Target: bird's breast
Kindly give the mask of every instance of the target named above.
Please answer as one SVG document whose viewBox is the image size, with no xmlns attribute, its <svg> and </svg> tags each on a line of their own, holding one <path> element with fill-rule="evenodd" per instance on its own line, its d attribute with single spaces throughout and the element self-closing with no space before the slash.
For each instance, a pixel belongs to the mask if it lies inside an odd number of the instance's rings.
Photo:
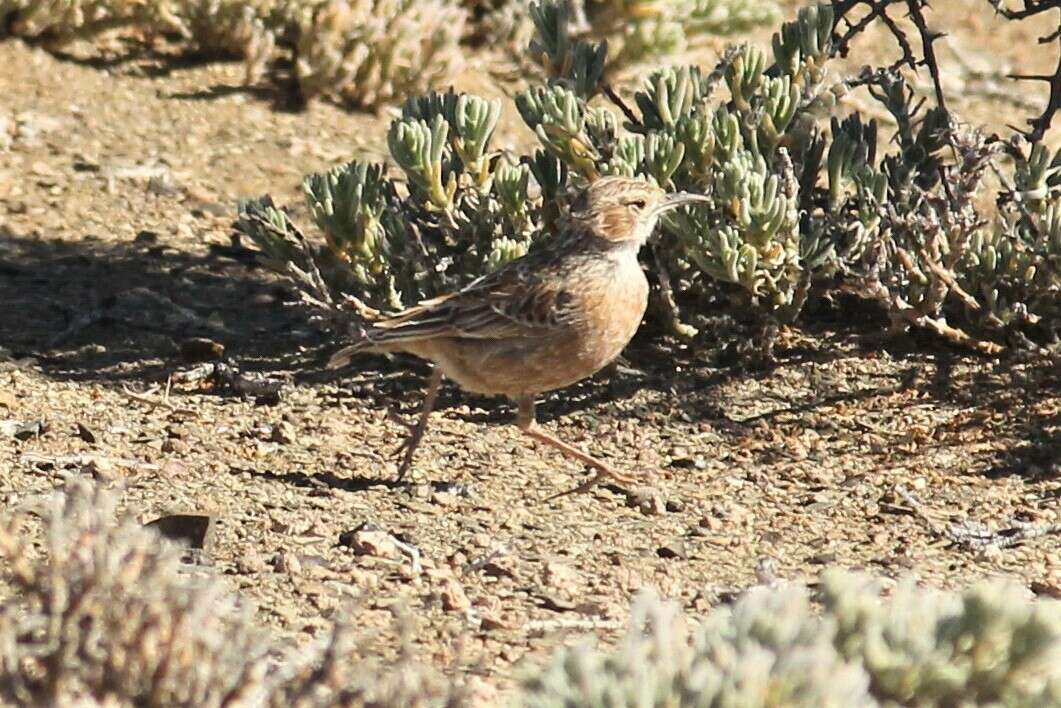
<svg viewBox="0 0 1061 708">
<path fill-rule="evenodd" d="M 618 355 L 635 334 L 643 318 L 647 305 L 649 285 L 636 257 L 618 258 L 601 277 L 586 279 L 586 291 L 582 299 L 586 319 L 582 340 L 591 360 L 604 359 L 599 366 L 604 366 Z"/>
</svg>

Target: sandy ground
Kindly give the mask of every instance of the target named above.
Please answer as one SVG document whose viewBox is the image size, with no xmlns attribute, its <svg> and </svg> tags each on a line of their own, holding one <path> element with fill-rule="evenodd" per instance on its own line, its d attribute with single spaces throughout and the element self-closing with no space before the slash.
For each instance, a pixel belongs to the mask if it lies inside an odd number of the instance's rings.
<svg viewBox="0 0 1061 708">
<path fill-rule="evenodd" d="M 230 227 L 237 199 L 269 191 L 282 203 L 296 204 L 300 176 L 355 156 L 379 158 L 388 118 L 318 105 L 305 113 L 287 112 L 269 90 L 238 90 L 239 67 L 137 57 L 124 60 L 62 58 L 11 40 L 0 43 L 0 117 L 10 120 L 14 138 L 0 155 L 0 420 L 44 421 L 41 434 L 0 438 L 0 498 L 5 509 L 25 504 L 61 484 L 61 472 L 92 474 L 106 485 L 123 485 L 123 505 L 146 521 L 169 512 L 209 513 L 217 520 L 204 562 L 257 606 L 261 621 L 302 642 L 318 632 L 356 597 L 367 626 L 388 624 L 392 603 L 406 603 L 416 619 L 416 639 L 428 662 L 477 674 L 496 687 L 509 686 L 518 662 L 588 632 L 610 640 L 622 628 L 632 595 L 651 587 L 699 615 L 761 578 L 813 578 L 826 564 L 865 569 L 889 579 L 909 573 L 952 587 L 992 574 L 1012 576 L 1039 593 L 1061 594 L 1061 539 L 1054 535 L 987 551 L 952 537 L 1061 520 L 1061 363 L 1056 355 L 991 361 L 915 336 L 883 344 L 871 336 L 882 321 L 869 310 L 855 323 L 826 309 L 783 337 L 776 367 L 752 371 L 719 354 L 724 338 L 681 345 L 647 329 L 628 348 L 623 366 L 542 401 L 539 415 L 549 428 L 627 470 L 653 471 L 664 507 L 647 514 L 610 489 L 548 500 L 584 478 L 581 467 L 520 437 L 510 405 L 446 389 L 408 486 L 392 483 L 401 429 L 386 417 L 388 405 L 415 412 L 426 367 L 416 362 L 369 357 L 339 377 L 320 371 L 333 346 L 288 307 L 292 290 L 253 265 L 252 253 L 232 245 Z M 1034 73 L 1055 60 L 1032 46 L 1028 32 L 970 12 L 961 16 L 954 41 L 964 59 L 947 70 L 963 115 L 994 128 L 1021 121 L 1040 97 L 992 89 L 998 68 Z M 286 381 L 282 400 L 269 404 L 184 384 L 164 392 L 169 373 L 189 368 L 178 356 L 179 344 L 190 336 L 210 336 L 239 366 Z M 345 533 L 371 523 L 420 552 L 419 570 L 407 556 L 356 552 Z M 462 84 L 495 95 L 505 92 L 483 78 L 474 61 Z M 507 105 L 503 140 L 521 140 L 514 110 Z M 962 2 L 940 3 L 942 15 L 957 17 Z M 101 315 L 85 327 L 69 327 L 89 311 Z"/>
</svg>

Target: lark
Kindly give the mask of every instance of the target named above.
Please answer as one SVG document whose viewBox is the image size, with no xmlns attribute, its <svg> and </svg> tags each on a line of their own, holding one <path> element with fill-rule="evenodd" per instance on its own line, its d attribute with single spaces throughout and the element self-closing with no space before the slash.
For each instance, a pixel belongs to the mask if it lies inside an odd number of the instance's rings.
<svg viewBox="0 0 1061 708">
<path fill-rule="evenodd" d="M 410 469 L 444 376 L 471 393 L 506 396 L 518 405 L 516 424 L 526 435 L 586 465 L 595 474 L 571 492 L 585 491 L 603 480 L 635 485 L 640 477 L 618 471 L 602 461 L 550 434 L 536 422 L 535 403 L 539 394 L 567 387 L 597 372 L 616 358 L 638 330 L 647 306 L 649 285 L 637 257 L 663 212 L 708 199 L 704 195 L 669 193 L 647 182 L 623 177 L 602 177 L 590 184 L 573 202 L 568 214 L 558 220 L 557 233 L 546 236 L 530 253 L 476 280 L 457 292 L 429 299 L 396 314 L 381 317 L 366 327 L 360 340 L 332 355 L 328 367 L 345 367 L 359 352 L 406 352 L 434 364 L 420 414 L 403 445 L 404 456 L 398 471 L 399 480 Z"/>
</svg>

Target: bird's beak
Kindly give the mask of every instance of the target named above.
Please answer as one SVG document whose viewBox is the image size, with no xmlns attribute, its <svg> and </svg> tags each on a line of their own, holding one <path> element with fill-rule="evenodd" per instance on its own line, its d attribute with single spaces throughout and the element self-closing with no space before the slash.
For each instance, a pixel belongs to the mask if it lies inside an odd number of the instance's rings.
<svg viewBox="0 0 1061 708">
<path fill-rule="evenodd" d="M 711 203 L 713 200 L 708 195 L 680 192 L 666 195 L 658 204 L 655 210 L 657 215 L 676 208 L 691 204 L 700 203 Z"/>
</svg>

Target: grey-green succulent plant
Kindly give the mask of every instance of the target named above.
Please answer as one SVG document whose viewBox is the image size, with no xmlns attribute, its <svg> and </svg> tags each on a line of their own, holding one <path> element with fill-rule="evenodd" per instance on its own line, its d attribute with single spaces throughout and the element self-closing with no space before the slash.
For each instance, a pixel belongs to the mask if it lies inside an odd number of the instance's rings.
<svg viewBox="0 0 1061 708">
<path fill-rule="evenodd" d="M 365 203 L 342 203 L 333 191 L 369 178 L 366 168 L 355 164 L 306 180 L 310 206 L 331 247 L 353 272 L 354 297 L 377 306 L 395 306 L 457 286 L 526 252 L 536 238 L 547 238 L 572 191 L 605 174 L 641 177 L 669 189 L 709 194 L 713 202 L 667 214 L 652 245 L 652 267 L 670 290 L 656 309 L 675 333 L 692 336 L 700 303 L 720 293 L 758 316 L 768 332 L 799 317 L 807 300 L 842 290 L 878 305 L 896 333 L 915 326 L 985 351 L 997 351 L 1013 330 L 1057 325 L 1061 252 L 1061 156 L 1040 145 L 1010 144 L 1012 184 L 999 194 L 997 211 L 984 210 L 987 175 L 1006 168 L 1002 147 L 975 130 L 965 129 L 942 107 L 926 108 L 896 69 L 868 70 L 856 77 L 832 77 L 833 13 L 830 5 L 807 6 L 775 33 L 768 52 L 747 43 L 725 52 L 710 72 L 694 66 L 661 68 L 647 77 L 628 105 L 603 80 L 607 47 L 575 38 L 573 8 L 562 0 L 543 0 L 531 9 L 539 33 L 532 46 L 549 68 L 549 78 L 516 94 L 514 108 L 541 145 L 532 155 L 496 151 L 490 143 L 501 113 L 501 104 L 461 93 L 429 94 L 407 100 L 387 139 L 400 179 L 379 166 L 370 173 L 380 187 L 339 191 Z M 843 109 L 838 97 L 863 88 L 889 113 L 896 127 L 893 141 L 886 144 L 877 120 Z"/>
</svg>

